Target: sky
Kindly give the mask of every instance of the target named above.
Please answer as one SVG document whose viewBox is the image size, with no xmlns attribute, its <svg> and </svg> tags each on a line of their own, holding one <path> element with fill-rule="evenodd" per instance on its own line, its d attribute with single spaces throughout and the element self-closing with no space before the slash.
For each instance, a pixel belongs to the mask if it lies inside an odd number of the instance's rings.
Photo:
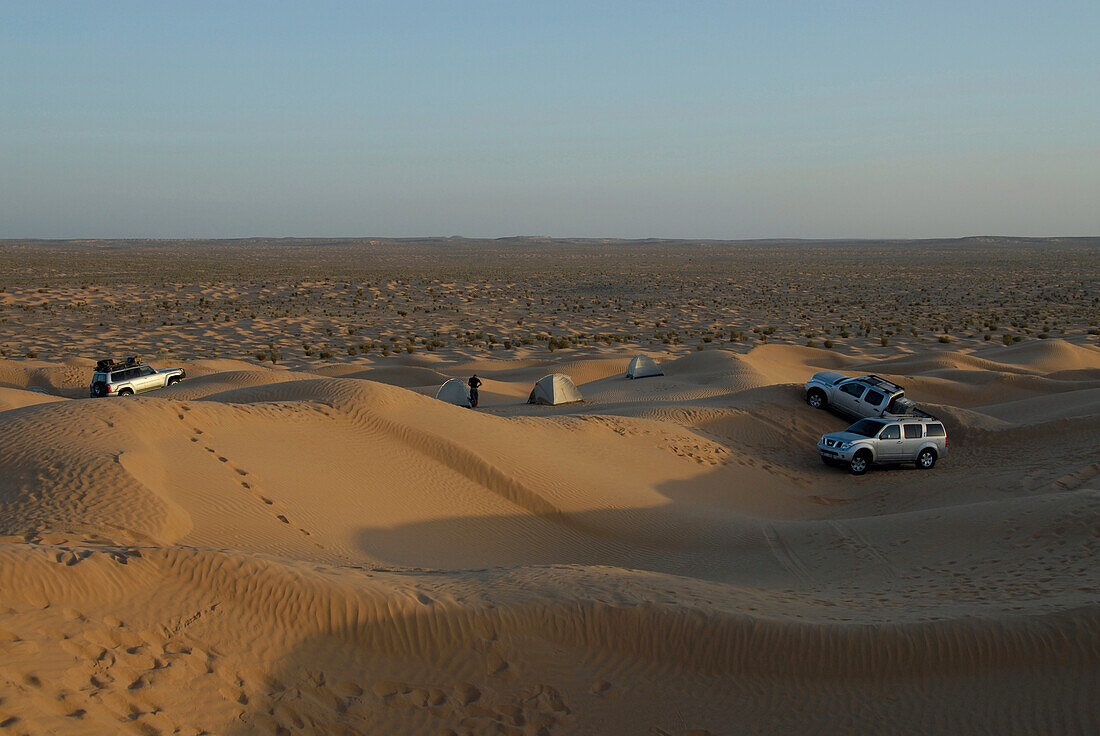
<svg viewBox="0 0 1100 736">
<path fill-rule="evenodd" d="M 551 2 L 442 0 L 438 2 L 12 2 L 0 0 L 0 238 L 373 236 L 773 238 L 912 238 L 978 235 L 1100 236 L 1100 2 L 1084 2 Z"/>
</svg>

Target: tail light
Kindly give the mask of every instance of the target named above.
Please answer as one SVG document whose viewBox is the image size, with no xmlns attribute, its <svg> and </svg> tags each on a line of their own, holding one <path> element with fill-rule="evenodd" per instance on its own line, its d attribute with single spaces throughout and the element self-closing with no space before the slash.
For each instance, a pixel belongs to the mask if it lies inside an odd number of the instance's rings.
<svg viewBox="0 0 1100 736">
<path fill-rule="evenodd" d="M 106 384 L 105 387 L 105 392 L 109 394 L 112 390 L 112 386 L 110 384 Z"/>
</svg>

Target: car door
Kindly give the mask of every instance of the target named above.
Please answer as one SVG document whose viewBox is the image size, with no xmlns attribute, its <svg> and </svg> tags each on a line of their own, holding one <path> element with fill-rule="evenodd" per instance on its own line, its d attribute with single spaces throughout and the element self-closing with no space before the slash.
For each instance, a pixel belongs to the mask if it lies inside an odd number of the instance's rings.
<svg viewBox="0 0 1100 736">
<path fill-rule="evenodd" d="M 865 416 L 859 412 L 859 400 L 868 388 L 859 382 L 849 382 L 841 385 L 835 394 L 834 405 L 839 409 L 851 415 L 858 417 Z"/>
<path fill-rule="evenodd" d="M 122 370 L 114 371 L 111 375 L 112 382 L 115 386 L 116 393 L 126 388 L 134 389 L 132 383 L 130 382 L 133 376 L 133 372 L 131 368 Z"/>
<path fill-rule="evenodd" d="M 869 389 L 860 400 L 861 404 L 860 409 L 861 416 L 880 416 L 883 412 L 887 398 L 885 394 L 874 389 Z"/>
<path fill-rule="evenodd" d="M 903 443 L 901 427 L 897 424 L 891 424 L 883 428 L 879 435 L 876 448 L 877 454 L 877 460 L 880 462 L 895 462 L 901 460 L 903 449 Z"/>
<path fill-rule="evenodd" d="M 923 442 L 924 432 L 922 423 L 904 423 L 902 427 L 903 434 L 902 439 L 900 460 L 905 461 L 911 461 L 915 460 L 916 454 Z"/>
<path fill-rule="evenodd" d="M 148 391 L 158 387 L 158 378 L 154 368 L 145 364 L 134 369 L 136 372 L 137 377 L 135 381 L 135 391 Z"/>
</svg>

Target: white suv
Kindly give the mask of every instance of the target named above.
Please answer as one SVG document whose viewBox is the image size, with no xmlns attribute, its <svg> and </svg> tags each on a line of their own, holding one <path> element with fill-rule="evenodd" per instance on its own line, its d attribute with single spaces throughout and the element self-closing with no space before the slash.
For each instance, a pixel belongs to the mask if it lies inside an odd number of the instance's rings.
<svg viewBox="0 0 1100 736">
<path fill-rule="evenodd" d="M 841 432 L 822 435 L 817 447 L 823 462 L 827 464 L 846 464 L 853 474 L 863 474 L 875 464 L 914 463 L 920 469 L 931 469 L 939 459 L 947 455 L 947 439 L 944 424 L 933 416 L 922 414 L 862 419 Z"/>
<path fill-rule="evenodd" d="M 904 396 L 904 390 L 894 383 L 876 375 L 869 375 L 852 378 L 833 371 L 824 371 L 816 374 L 805 384 L 806 400 L 812 408 L 831 408 L 855 418 L 882 416 L 888 414 L 920 413 L 913 402 Z"/>
<path fill-rule="evenodd" d="M 111 360 L 98 361 L 96 371 L 93 376 L 90 392 L 91 397 L 125 396 L 156 389 L 172 385 L 184 379 L 186 375 L 184 369 L 167 369 L 157 370 L 135 358 L 128 358 L 124 363 Z"/>
</svg>

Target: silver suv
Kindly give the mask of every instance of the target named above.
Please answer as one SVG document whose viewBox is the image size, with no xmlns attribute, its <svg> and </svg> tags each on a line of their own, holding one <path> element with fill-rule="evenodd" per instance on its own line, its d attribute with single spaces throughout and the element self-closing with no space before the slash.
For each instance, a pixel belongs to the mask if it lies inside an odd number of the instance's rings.
<svg viewBox="0 0 1100 736">
<path fill-rule="evenodd" d="M 914 403 L 905 397 L 901 387 L 879 376 L 870 375 L 851 378 L 832 370 L 816 373 L 806 384 L 806 400 L 812 408 L 824 408 L 829 407 L 855 418 L 882 416 L 888 414 L 903 414 L 916 412 Z"/>
<path fill-rule="evenodd" d="M 843 431 L 823 435 L 818 444 L 819 455 L 826 464 L 846 464 L 853 474 L 864 474 L 873 464 L 915 463 L 918 468 L 927 470 L 933 468 L 938 459 L 947 456 L 946 432 L 943 423 L 934 417 L 922 414 L 862 419 Z"/>
<path fill-rule="evenodd" d="M 137 357 L 132 357 L 123 362 L 117 362 L 113 360 L 98 360 L 90 389 L 90 397 L 125 396 L 156 389 L 172 385 L 184 379 L 186 375 L 184 369 L 167 369 L 157 370 L 143 363 Z"/>
</svg>

